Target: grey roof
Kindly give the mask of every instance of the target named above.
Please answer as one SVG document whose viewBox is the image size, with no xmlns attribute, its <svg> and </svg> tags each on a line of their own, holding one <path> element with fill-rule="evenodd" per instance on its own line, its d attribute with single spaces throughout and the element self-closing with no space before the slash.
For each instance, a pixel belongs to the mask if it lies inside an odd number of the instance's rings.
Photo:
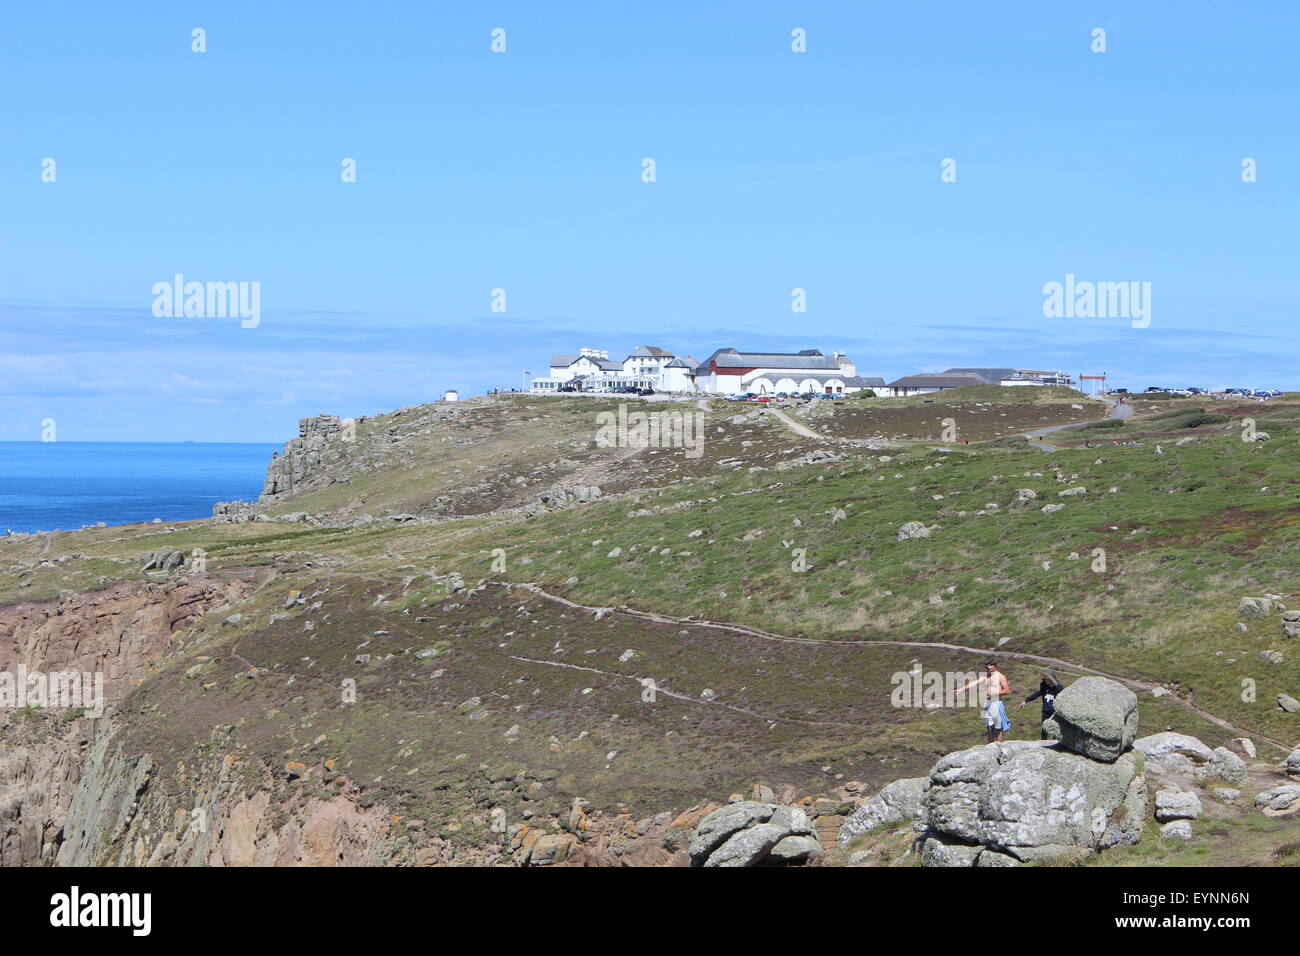
<svg viewBox="0 0 1300 956">
<path fill-rule="evenodd" d="M 639 346 L 627 357 L 633 357 L 672 358 L 672 353 L 657 347 L 643 346 Z"/>
<path fill-rule="evenodd" d="M 998 384 L 1004 379 L 1016 376 L 1018 370 L 1010 368 L 950 368 L 939 374 L 948 375 L 959 374 L 972 374 L 977 376 L 986 384 Z"/>
<path fill-rule="evenodd" d="M 906 376 L 889 383 L 887 387 L 896 388 L 904 387 L 909 388 L 950 388 L 981 384 L 987 384 L 978 376 L 970 373 L 948 374 L 926 374 Z"/>
<path fill-rule="evenodd" d="M 580 359 L 588 359 L 604 370 L 620 370 L 623 364 L 622 362 L 585 355 L 553 355 L 551 361 L 551 367 L 568 367 Z"/>
<path fill-rule="evenodd" d="M 839 365 L 835 358 L 823 355 L 819 350 L 813 349 L 803 350 L 798 353 L 762 353 L 740 352 L 734 348 L 717 349 L 703 364 L 708 367 L 714 364 L 721 368 L 789 369 L 835 371 L 839 370 Z"/>
<path fill-rule="evenodd" d="M 884 379 L 880 377 L 871 377 L 856 376 L 844 379 L 847 385 L 866 388 L 881 387 L 885 387 Z"/>
</svg>

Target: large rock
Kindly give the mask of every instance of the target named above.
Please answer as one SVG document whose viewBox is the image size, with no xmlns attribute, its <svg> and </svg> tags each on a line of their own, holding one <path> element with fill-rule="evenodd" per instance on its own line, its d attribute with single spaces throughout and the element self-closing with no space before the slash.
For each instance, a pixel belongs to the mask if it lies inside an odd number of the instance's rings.
<svg viewBox="0 0 1300 956">
<path fill-rule="evenodd" d="M 851 813 L 840 828 L 837 839 L 839 845 L 844 846 L 857 836 L 881 826 L 913 822 L 921 815 L 921 799 L 929 778 L 919 777 L 896 780 L 889 784 Z"/>
<path fill-rule="evenodd" d="M 946 849 L 931 849 L 929 865 L 955 865 L 936 861 L 952 854 L 951 844 L 988 848 L 1021 861 L 1049 860 L 1091 851 L 1121 842 L 1137 843 L 1146 808 L 1146 788 L 1138 768 L 1138 758 L 1128 753 L 1109 763 L 1098 762 L 1044 741 L 1016 741 L 977 747 L 947 755 L 934 766 L 922 803 L 928 848 L 931 837 L 942 840 Z M 928 860 L 923 848 L 922 863 Z"/>
<path fill-rule="evenodd" d="M 1231 783 L 1241 783 L 1245 781 L 1248 775 L 1248 767 L 1243 759 L 1225 747 L 1216 747 L 1213 752 L 1213 760 L 1208 764 L 1197 769 L 1196 775 L 1201 778 L 1208 778 L 1221 779 Z"/>
<path fill-rule="evenodd" d="M 772 805 L 746 801 L 726 805 L 705 816 L 700 822 L 688 849 L 688 853 L 694 862 L 698 858 L 701 862 L 738 830 L 768 821 L 776 808 Z"/>
<path fill-rule="evenodd" d="M 822 847 L 820 841 L 814 837 L 805 835 L 790 835 L 783 838 L 773 846 L 764 862 L 773 863 L 791 864 L 805 862 L 822 851 Z"/>
<path fill-rule="evenodd" d="M 1300 774 L 1300 747 L 1290 753 L 1283 764 L 1283 771 L 1289 775 Z"/>
<path fill-rule="evenodd" d="M 1255 799 L 1255 806 L 1267 815 L 1273 816 L 1287 814 L 1300 810 L 1300 784 L 1286 784 L 1258 794 Z"/>
<path fill-rule="evenodd" d="M 754 801 L 742 801 L 718 808 L 701 819 L 688 850 L 692 866 L 717 867 L 739 867 L 769 864 L 803 862 L 821 851 L 812 823 L 801 809 Z"/>
<path fill-rule="evenodd" d="M 1190 821 L 1185 819 L 1168 822 L 1161 826 L 1159 834 L 1162 839 L 1181 839 L 1186 841 L 1192 839 L 1192 829 Z"/>
<path fill-rule="evenodd" d="M 931 529 L 927 528 L 924 524 L 918 521 L 908 521 L 901 526 L 897 533 L 897 540 L 901 542 L 909 539 L 931 537 Z"/>
<path fill-rule="evenodd" d="M 1155 768 L 1183 772 L 1191 772 L 1198 766 L 1209 764 L 1215 759 L 1214 751 L 1207 745 L 1195 737 L 1173 732 L 1163 732 L 1136 739 L 1133 745 Z"/>
<path fill-rule="evenodd" d="M 1176 820 L 1190 820 L 1197 819 L 1203 810 L 1199 798 L 1195 793 L 1172 789 L 1162 789 L 1155 794 L 1155 819 L 1160 822 L 1168 822 Z"/>
<path fill-rule="evenodd" d="M 1240 617 L 1267 617 L 1272 613 L 1273 603 L 1269 598 L 1242 597 L 1236 614 Z"/>
<path fill-rule="evenodd" d="M 153 551 L 147 551 L 141 554 L 141 572 L 158 571 L 169 573 L 183 566 L 185 562 L 185 558 L 182 552 L 173 547 L 164 547 Z"/>
<path fill-rule="evenodd" d="M 1059 740 L 1068 749 L 1098 761 L 1113 762 L 1132 748 L 1138 725 L 1137 697 L 1131 690 L 1110 679 L 1090 676 L 1078 679 L 1056 697 L 1054 716 L 1042 724 L 1049 736 Z"/>
<path fill-rule="evenodd" d="M 772 849 L 788 835 L 778 824 L 763 823 L 736 832 L 711 854 L 701 865 L 708 867 L 742 867 L 755 865 L 763 861 Z"/>
<path fill-rule="evenodd" d="M 978 845 L 972 845 L 950 840 L 932 834 L 925 836 L 920 845 L 920 853 L 922 865 L 928 867 L 969 867 L 974 866 L 983 848 Z"/>
</svg>

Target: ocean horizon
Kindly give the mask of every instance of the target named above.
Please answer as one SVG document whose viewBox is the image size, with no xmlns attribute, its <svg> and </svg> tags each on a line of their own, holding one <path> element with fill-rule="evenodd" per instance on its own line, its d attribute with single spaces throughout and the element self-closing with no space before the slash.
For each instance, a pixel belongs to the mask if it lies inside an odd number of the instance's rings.
<svg viewBox="0 0 1300 956">
<path fill-rule="evenodd" d="M 279 443 L 0 441 L 0 537 L 12 532 L 70 530 L 102 522 L 110 526 L 154 520 L 178 521 L 209 517 L 216 501 L 258 498 L 269 462 Z"/>
</svg>

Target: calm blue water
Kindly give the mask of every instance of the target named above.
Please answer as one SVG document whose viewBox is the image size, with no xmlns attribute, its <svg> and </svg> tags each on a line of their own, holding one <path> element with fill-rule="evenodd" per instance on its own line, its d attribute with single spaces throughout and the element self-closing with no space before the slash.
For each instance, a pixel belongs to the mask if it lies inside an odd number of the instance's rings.
<svg viewBox="0 0 1300 956">
<path fill-rule="evenodd" d="M 258 443 L 129 443 L 59 442 L 0 442 L 0 536 L 8 531 L 67 530 L 102 521 L 111 525 L 162 519 L 166 521 L 209 517 L 214 502 L 239 498 L 254 499 L 260 494 L 268 462 L 279 445 Z"/>
</svg>

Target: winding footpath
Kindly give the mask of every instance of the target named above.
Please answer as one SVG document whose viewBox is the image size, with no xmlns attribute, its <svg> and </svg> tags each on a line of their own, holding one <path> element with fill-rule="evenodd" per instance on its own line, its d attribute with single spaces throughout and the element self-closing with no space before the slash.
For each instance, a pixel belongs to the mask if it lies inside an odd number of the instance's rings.
<svg viewBox="0 0 1300 956">
<path fill-rule="evenodd" d="M 786 636 L 744 625 L 686 617 L 679 617 L 620 606 L 616 608 L 587 606 L 548 592 L 535 583 L 518 583 L 494 581 L 493 585 L 523 589 L 545 600 L 585 613 L 616 613 L 653 623 L 714 629 L 757 639 L 786 643 L 843 647 L 881 646 L 907 648 L 930 648 L 965 654 L 996 655 L 1054 667 L 1079 674 L 1105 677 L 1137 690 L 1151 691 L 1161 687 L 1158 683 L 1141 681 L 1078 664 L 1060 658 L 995 648 L 979 648 L 939 642 L 872 640 L 824 640 Z M 1231 733 L 1268 743 L 1286 755 L 1293 751 L 1293 747 L 1259 733 L 1241 728 L 1222 718 L 1169 693 L 1165 699 Z M 658 693 L 698 703 L 696 699 L 657 688 Z M 641 679 L 630 675 L 608 673 L 608 675 L 636 680 Z M 766 719 L 790 719 L 751 714 Z M 555 662 L 533 661 L 548 664 Z"/>
<path fill-rule="evenodd" d="M 795 420 L 784 412 L 765 404 L 764 409 L 767 414 L 775 418 L 793 432 L 798 435 L 816 440 L 856 445 L 868 445 L 879 449 L 887 444 L 896 447 L 906 444 L 936 444 L 929 440 L 893 440 L 889 442 L 824 435 Z M 1133 412 L 1132 406 L 1109 399 L 1104 399 L 1110 406 L 1107 415 L 1101 418 L 1080 422 L 1071 422 L 1006 437 L 1022 437 L 1027 439 L 1032 446 L 1048 452 L 1059 451 L 1059 447 L 1046 441 L 1047 435 L 1061 430 L 1094 424 L 1114 418 L 1129 419 Z"/>
</svg>

